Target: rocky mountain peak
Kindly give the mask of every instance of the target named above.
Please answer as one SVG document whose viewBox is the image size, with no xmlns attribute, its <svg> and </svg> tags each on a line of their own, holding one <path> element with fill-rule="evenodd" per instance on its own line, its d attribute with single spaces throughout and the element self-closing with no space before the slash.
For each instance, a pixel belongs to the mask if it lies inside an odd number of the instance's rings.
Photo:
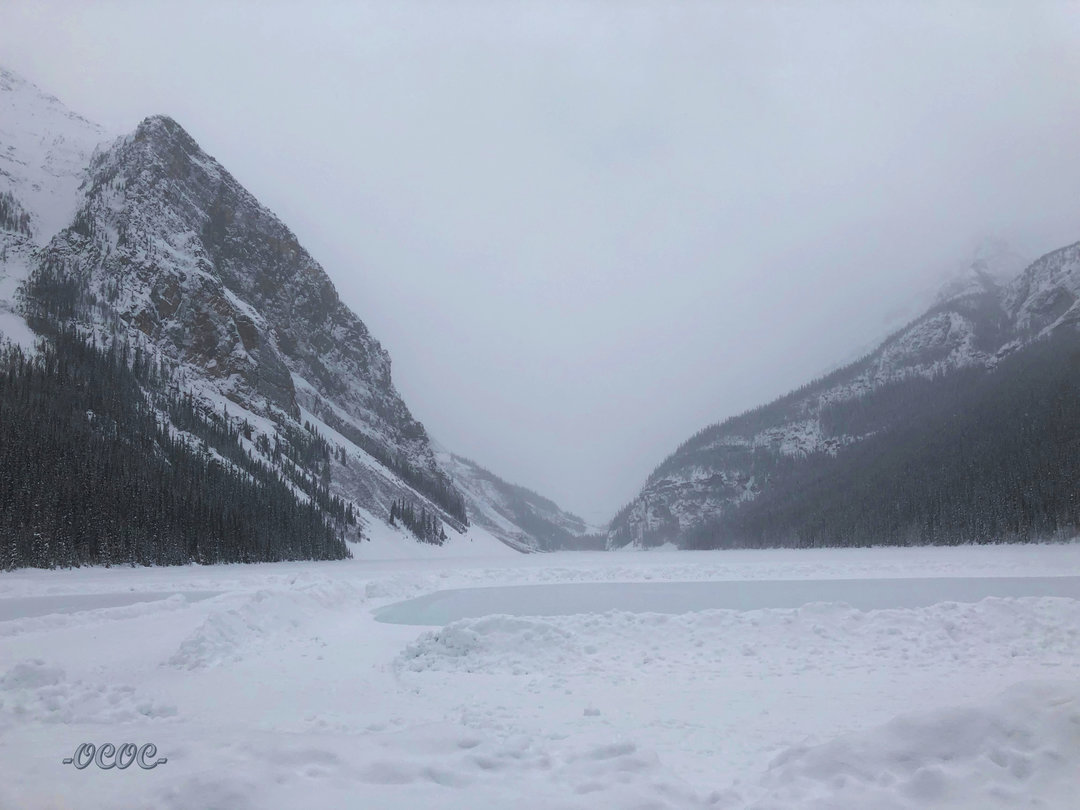
<svg viewBox="0 0 1080 810">
<path fill-rule="evenodd" d="M 369 457 L 365 472 L 350 471 L 351 482 L 342 482 L 341 495 L 356 498 L 385 520 L 391 503 L 404 497 L 427 497 L 461 527 L 466 520 L 462 498 L 435 458 L 423 425 L 413 417 L 392 383 L 390 357 L 360 319 L 342 303 L 329 277 L 289 230 L 169 116 L 151 116 L 130 133 L 94 153 L 77 196 L 78 206 L 69 224 L 45 248 L 29 288 L 40 291 L 62 289 L 77 302 L 75 318 L 107 341 L 119 336 L 167 360 L 209 403 L 227 400 L 255 419 L 292 420 L 295 426 L 318 422 Z"/>
</svg>

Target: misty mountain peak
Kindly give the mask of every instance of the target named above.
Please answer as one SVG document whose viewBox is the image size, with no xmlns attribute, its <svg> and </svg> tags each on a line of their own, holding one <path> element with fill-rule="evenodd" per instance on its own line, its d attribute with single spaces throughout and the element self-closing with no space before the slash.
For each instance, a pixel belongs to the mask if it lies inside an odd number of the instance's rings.
<svg viewBox="0 0 1080 810">
<path fill-rule="evenodd" d="M 998 284 L 1007 283 L 1017 277 L 1029 264 L 1029 260 L 1015 251 L 1005 239 L 998 237 L 984 237 L 976 246 L 970 267 L 973 272 L 987 275 Z"/>
<path fill-rule="evenodd" d="M 43 244 L 70 221 L 78 202 L 78 190 L 86 175 L 86 166 L 97 145 L 109 137 L 104 129 L 66 108 L 56 97 L 47 94 L 13 71 L 0 67 L 0 193 L 11 196 L 10 208 L 17 209 L 20 219 L 25 215 L 25 232 L 38 244 Z"/>
<path fill-rule="evenodd" d="M 977 243 L 968 264 L 955 272 L 939 289 L 935 301 L 938 306 L 975 295 L 987 295 L 1000 296 L 1003 288 L 1020 274 L 1029 262 L 1014 250 L 1007 241 L 999 237 L 985 237 Z"/>
</svg>

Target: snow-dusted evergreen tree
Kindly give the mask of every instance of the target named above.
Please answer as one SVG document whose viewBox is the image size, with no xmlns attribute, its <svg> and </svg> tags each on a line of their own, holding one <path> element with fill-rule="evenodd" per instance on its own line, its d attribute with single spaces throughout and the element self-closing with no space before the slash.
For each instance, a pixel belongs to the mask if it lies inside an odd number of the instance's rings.
<svg viewBox="0 0 1080 810">
<path fill-rule="evenodd" d="M 392 503 L 390 514 L 390 525 L 401 525 L 408 530 L 420 541 L 436 545 L 442 545 L 447 539 L 442 523 L 434 513 L 428 511 L 426 507 L 421 507 L 418 511 L 413 502 L 403 498 Z"/>
</svg>

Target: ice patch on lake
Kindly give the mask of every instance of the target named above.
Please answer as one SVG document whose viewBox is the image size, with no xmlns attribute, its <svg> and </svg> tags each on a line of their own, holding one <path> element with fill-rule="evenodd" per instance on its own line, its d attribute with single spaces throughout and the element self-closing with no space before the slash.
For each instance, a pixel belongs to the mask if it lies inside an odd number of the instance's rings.
<svg viewBox="0 0 1080 810">
<path fill-rule="evenodd" d="M 900 578 L 847 580 L 705 581 L 523 585 L 441 590 L 378 609 L 375 615 L 379 621 L 415 625 L 442 626 L 458 620 L 498 614 L 521 616 L 559 616 L 616 611 L 675 614 L 716 609 L 748 611 L 777 608 L 796 608 L 816 602 L 846 603 L 862 610 L 924 607 L 945 601 L 976 602 L 989 597 L 1061 597 L 1080 599 L 1080 577 L 1059 576 L 1051 577 L 1026 577 Z"/>
</svg>

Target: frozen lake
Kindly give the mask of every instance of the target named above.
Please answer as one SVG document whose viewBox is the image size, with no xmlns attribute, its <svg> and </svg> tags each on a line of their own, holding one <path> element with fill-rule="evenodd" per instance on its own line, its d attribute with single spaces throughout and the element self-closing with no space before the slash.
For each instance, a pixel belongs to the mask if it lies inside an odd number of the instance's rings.
<svg viewBox="0 0 1080 810">
<path fill-rule="evenodd" d="M 428 555 L 396 561 L 374 542 L 354 546 L 355 559 L 338 562 L 143 568 L 23 569 L 0 573 L 0 809 L 41 807 L 269 810 L 304 808 L 584 810 L 708 810 L 876 808 L 954 810 L 1024 807 L 1075 810 L 1080 748 L 1075 718 L 1080 701 L 1080 598 L 1037 598 L 1044 595 L 1080 597 L 1080 545 L 843 549 L 443 556 L 443 550 L 415 542 L 402 552 Z M 79 769 L 60 764 L 83 742 L 153 742 L 169 763 L 152 771 Z M 791 608 L 807 601 L 848 602 L 852 607 Z M 855 608 L 928 604 L 865 612 Z"/>
<path fill-rule="evenodd" d="M 8 598 L 0 598 L 0 621 L 36 617 L 54 614 L 65 614 L 85 611 L 127 606 L 140 603 L 164 600 L 176 596 L 182 596 L 189 602 L 197 602 L 219 594 L 219 591 L 189 591 L 180 593 L 140 592 L 58 595 Z"/>
<path fill-rule="evenodd" d="M 443 590 L 386 606 L 375 612 L 376 620 L 394 624 L 440 626 L 459 620 L 498 614 L 518 616 L 559 616 L 616 611 L 675 614 L 714 609 L 753 610 L 779 608 L 797 608 L 813 602 L 845 603 L 860 610 L 925 607 L 942 602 L 977 602 L 988 597 L 1012 597 L 1053 596 L 1080 599 L 1080 576 L 1054 577 L 955 577 L 825 580 L 593 583 L 569 583 Z"/>
</svg>

